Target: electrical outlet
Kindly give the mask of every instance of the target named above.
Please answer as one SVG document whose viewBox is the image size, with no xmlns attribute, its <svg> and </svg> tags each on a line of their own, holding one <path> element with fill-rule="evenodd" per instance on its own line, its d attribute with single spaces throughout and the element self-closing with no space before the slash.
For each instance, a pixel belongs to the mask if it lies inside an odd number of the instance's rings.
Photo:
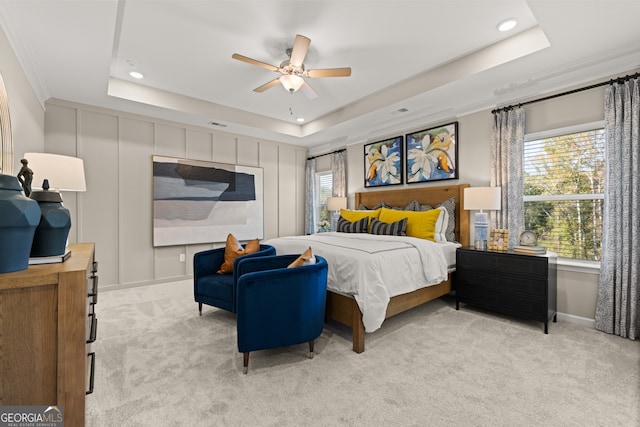
<svg viewBox="0 0 640 427">
<path fill-rule="evenodd" d="M 185 262 L 186 260 L 185 254 L 183 253 L 182 252 L 179 256 L 180 263 L 181 262 Z"/>
</svg>

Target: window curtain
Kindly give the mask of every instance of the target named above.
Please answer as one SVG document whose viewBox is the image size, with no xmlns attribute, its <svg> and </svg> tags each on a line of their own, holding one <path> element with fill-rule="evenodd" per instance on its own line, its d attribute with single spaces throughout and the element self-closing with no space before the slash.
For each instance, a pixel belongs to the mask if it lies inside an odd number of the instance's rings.
<svg viewBox="0 0 640 427">
<path fill-rule="evenodd" d="M 596 309 L 595 326 L 598 330 L 636 340 L 640 335 L 640 278 L 638 274 L 640 263 L 640 245 L 638 241 L 640 234 L 640 99 L 638 79 L 630 79 L 624 82 L 614 83 L 605 89 L 606 175 L 605 183 L 602 254 Z"/>
<path fill-rule="evenodd" d="M 332 153 L 332 197 L 346 197 L 346 150 L 336 152 Z"/>
<path fill-rule="evenodd" d="M 522 163 L 525 129 L 525 114 L 522 108 L 496 111 L 493 116 L 493 130 L 491 146 L 491 173 L 490 186 L 501 186 L 501 210 L 491 212 L 491 228 L 509 229 L 509 247 L 517 245 L 519 241 L 519 234 L 524 228 L 523 183 L 523 174 Z"/>
<path fill-rule="evenodd" d="M 305 199 L 305 234 L 313 234 L 316 230 L 315 226 L 316 222 L 315 215 L 316 210 L 315 207 L 315 168 L 316 170 L 315 159 L 307 159 L 305 167 L 306 184 Z"/>
<path fill-rule="evenodd" d="M 14 151 L 12 136 L 12 131 L 7 92 L 1 73 L 0 75 L 0 156 L 0 173 L 4 174 L 13 175 Z"/>
</svg>

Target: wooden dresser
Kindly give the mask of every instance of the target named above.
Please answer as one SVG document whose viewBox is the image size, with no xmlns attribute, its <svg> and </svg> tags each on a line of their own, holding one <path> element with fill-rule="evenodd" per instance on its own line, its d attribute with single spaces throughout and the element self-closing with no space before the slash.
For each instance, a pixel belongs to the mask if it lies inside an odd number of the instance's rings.
<svg viewBox="0 0 640 427">
<path fill-rule="evenodd" d="M 93 386 L 92 370 L 95 362 L 94 355 L 89 355 L 91 342 L 95 337 L 96 322 L 93 308 L 97 295 L 97 264 L 94 259 L 94 243 L 70 244 L 71 256 L 62 263 L 31 265 L 28 269 L 16 272 L 0 274 L 0 406 L 14 405 L 27 406 L 63 406 L 65 426 L 85 426 L 85 396 Z"/>
</svg>

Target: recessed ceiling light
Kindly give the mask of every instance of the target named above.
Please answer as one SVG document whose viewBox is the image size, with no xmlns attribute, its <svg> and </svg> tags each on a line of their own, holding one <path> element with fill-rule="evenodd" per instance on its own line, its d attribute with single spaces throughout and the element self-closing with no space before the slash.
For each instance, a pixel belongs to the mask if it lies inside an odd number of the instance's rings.
<svg viewBox="0 0 640 427">
<path fill-rule="evenodd" d="M 305 119 L 303 117 L 299 117 L 295 120 L 300 123 L 301 123 L 305 121 Z"/>
<path fill-rule="evenodd" d="M 497 27 L 499 31 L 504 32 L 508 31 L 512 29 L 517 25 L 517 21 L 514 19 L 508 19 L 499 23 Z"/>
<path fill-rule="evenodd" d="M 141 73 L 136 71 L 132 71 L 128 74 L 132 77 L 138 79 L 143 79 L 144 77 L 145 76 Z"/>
</svg>

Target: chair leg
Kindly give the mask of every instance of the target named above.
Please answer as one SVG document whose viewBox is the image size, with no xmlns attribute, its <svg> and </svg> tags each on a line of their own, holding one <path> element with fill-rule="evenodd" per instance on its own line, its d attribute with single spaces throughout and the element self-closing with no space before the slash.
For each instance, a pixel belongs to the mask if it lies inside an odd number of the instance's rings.
<svg viewBox="0 0 640 427">
<path fill-rule="evenodd" d="M 309 352 L 310 350 L 309 357 L 311 359 L 313 359 L 314 355 L 314 340 L 310 340 L 312 341 L 309 341 Z"/>
<path fill-rule="evenodd" d="M 202 303 L 200 302 L 198 303 L 199 311 L 199 316 L 202 316 Z"/>
<path fill-rule="evenodd" d="M 248 369 L 249 359 L 250 352 L 244 352 L 243 355 L 243 373 L 246 374 L 248 373 Z"/>
</svg>

